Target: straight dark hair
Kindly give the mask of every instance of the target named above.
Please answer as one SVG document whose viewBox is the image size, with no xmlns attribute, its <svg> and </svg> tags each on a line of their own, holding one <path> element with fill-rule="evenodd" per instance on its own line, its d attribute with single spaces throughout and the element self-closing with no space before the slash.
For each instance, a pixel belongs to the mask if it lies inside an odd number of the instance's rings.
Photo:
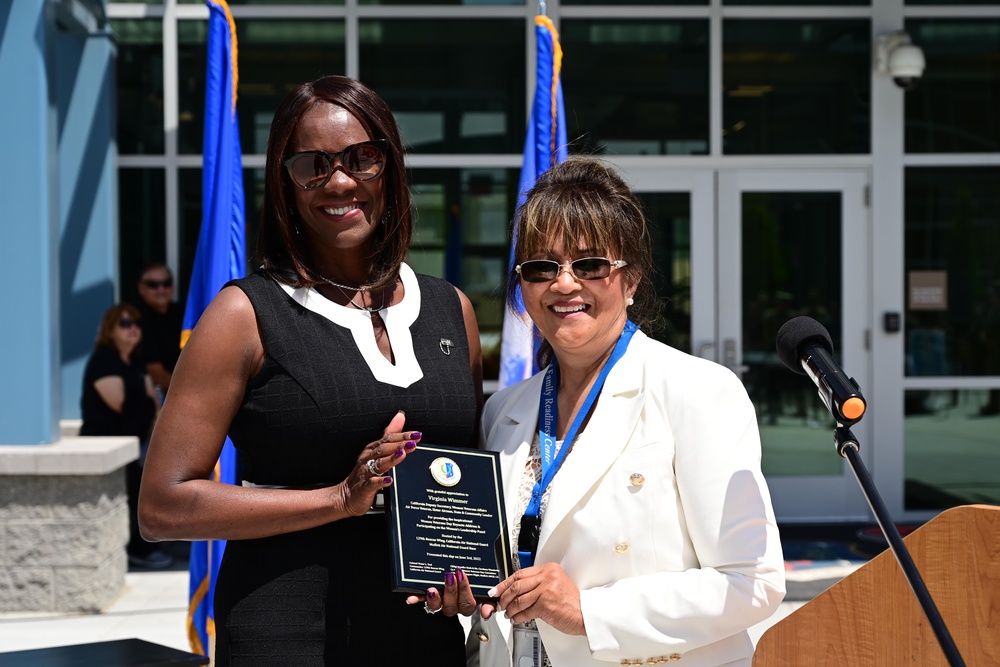
<svg viewBox="0 0 1000 667">
<path fill-rule="evenodd" d="M 385 167 L 379 178 L 384 178 L 385 212 L 375 233 L 376 244 L 369 283 L 375 287 L 387 285 L 394 280 L 410 245 L 412 233 L 411 205 L 405 170 L 402 144 L 396 122 L 386 102 L 375 92 L 357 80 L 342 76 L 326 76 L 301 84 L 287 94 L 277 109 L 270 128 L 265 167 L 265 185 L 261 218 L 257 242 L 257 253 L 263 269 L 272 278 L 298 287 L 315 285 L 321 282 L 309 266 L 308 253 L 295 229 L 294 197 L 289 192 L 294 185 L 289 178 L 283 163 L 290 142 L 302 116 L 317 103 L 329 103 L 342 107 L 356 117 L 372 140 L 385 139 L 388 144 Z"/>
</svg>

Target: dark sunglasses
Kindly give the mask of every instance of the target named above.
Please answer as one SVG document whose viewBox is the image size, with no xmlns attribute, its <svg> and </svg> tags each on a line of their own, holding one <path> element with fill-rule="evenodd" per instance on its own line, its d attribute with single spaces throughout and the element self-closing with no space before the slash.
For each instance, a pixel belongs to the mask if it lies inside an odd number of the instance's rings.
<svg viewBox="0 0 1000 667">
<path fill-rule="evenodd" d="M 118 326 L 124 329 L 130 329 L 139 325 L 138 321 L 126 318 L 123 318 L 119 321 Z"/>
<path fill-rule="evenodd" d="M 167 279 L 161 280 L 143 279 L 142 284 L 147 287 L 152 289 L 165 288 L 169 288 L 173 286 L 172 277 Z"/>
<path fill-rule="evenodd" d="M 569 267 L 573 275 L 580 280 L 595 280 L 609 278 L 612 268 L 622 268 L 628 264 L 623 260 L 612 261 L 606 258 L 594 257 L 576 259 L 572 263 L 562 264 L 552 260 L 532 260 L 526 261 L 516 266 L 515 270 L 524 281 L 536 283 L 543 282 L 550 282 L 556 280 L 563 267 Z"/>
<path fill-rule="evenodd" d="M 283 163 L 294 183 L 305 190 L 314 190 L 324 187 L 330 179 L 338 164 L 352 178 L 358 181 L 367 181 L 376 178 L 384 168 L 387 149 L 387 139 L 379 139 L 351 145 L 337 153 L 328 153 L 324 151 L 308 151 L 295 154 L 287 158 Z"/>
</svg>

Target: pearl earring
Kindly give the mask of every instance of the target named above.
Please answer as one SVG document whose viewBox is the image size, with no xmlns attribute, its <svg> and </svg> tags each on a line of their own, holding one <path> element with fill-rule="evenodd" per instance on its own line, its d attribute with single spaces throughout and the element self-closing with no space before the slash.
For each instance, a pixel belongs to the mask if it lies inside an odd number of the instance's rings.
<svg viewBox="0 0 1000 667">
<path fill-rule="evenodd" d="M 632 306 L 634 303 L 634 299 L 631 297 L 630 296 L 627 300 L 627 306 Z"/>
</svg>

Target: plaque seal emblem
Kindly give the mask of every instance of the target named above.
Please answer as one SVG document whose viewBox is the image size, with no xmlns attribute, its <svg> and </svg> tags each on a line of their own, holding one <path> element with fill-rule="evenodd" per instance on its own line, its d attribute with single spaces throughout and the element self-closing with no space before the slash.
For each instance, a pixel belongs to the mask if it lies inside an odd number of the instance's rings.
<svg viewBox="0 0 1000 667">
<path fill-rule="evenodd" d="M 429 468 L 432 476 L 436 482 L 442 486 L 449 487 L 455 486 L 461 479 L 462 474 L 459 466 L 453 459 L 446 457 L 439 457 L 434 459 Z"/>
</svg>

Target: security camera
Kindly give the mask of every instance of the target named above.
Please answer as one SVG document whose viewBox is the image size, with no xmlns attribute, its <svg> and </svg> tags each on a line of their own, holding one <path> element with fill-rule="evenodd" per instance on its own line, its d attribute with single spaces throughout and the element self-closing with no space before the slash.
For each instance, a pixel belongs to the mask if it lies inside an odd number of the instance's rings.
<svg viewBox="0 0 1000 667">
<path fill-rule="evenodd" d="M 876 59 L 876 71 L 882 74 L 887 74 L 892 77 L 895 84 L 903 90 L 912 90 L 923 74 L 926 66 L 924 54 L 921 48 L 912 44 L 910 37 L 904 30 L 877 37 L 875 53 Z"/>
</svg>

